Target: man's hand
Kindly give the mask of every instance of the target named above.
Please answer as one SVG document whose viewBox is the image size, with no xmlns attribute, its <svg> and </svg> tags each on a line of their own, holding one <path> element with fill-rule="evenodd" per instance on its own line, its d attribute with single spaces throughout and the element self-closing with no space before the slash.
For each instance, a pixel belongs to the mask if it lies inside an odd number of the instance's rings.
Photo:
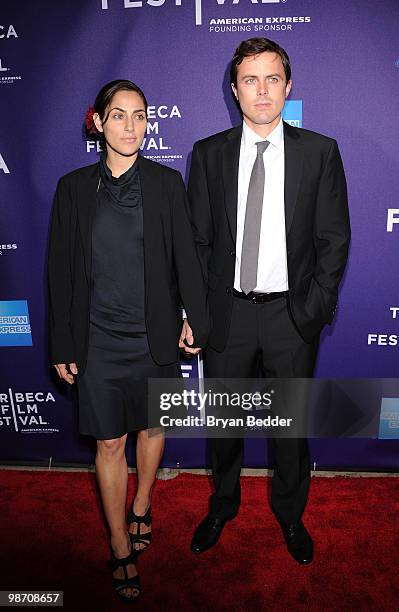
<svg viewBox="0 0 399 612">
<path fill-rule="evenodd" d="M 70 363 L 68 364 L 55 364 L 56 369 L 59 377 L 67 382 L 72 385 L 74 382 L 74 376 L 72 375 L 77 375 L 78 371 L 77 368 L 76 363 Z M 70 373 L 68 370 L 69 367 Z"/>
<path fill-rule="evenodd" d="M 189 353 L 194 355 L 198 354 L 201 350 L 201 348 L 193 348 L 194 343 L 194 339 L 191 327 L 189 325 L 187 319 L 184 319 L 181 333 L 179 341 L 179 348 L 184 349 L 186 353 Z M 184 339 L 185 340 L 190 346 L 184 343 Z"/>
</svg>

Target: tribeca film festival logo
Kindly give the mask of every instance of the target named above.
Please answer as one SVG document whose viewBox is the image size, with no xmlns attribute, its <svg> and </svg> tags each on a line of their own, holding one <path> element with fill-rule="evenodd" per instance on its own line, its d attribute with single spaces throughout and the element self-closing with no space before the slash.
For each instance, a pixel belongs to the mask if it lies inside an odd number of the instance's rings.
<svg viewBox="0 0 399 612">
<path fill-rule="evenodd" d="M 17 300 L 15 301 L 0 301 L 0 347 L 19 346 L 32 346 L 32 339 L 29 315 L 28 304 L 26 300 Z"/>
<path fill-rule="evenodd" d="M 12 84 L 22 79 L 21 75 L 17 75 L 9 74 L 12 72 L 6 61 L 3 57 L 0 57 L 0 84 Z M 14 25 L 4 25 L 0 24 L 0 41 L 8 40 L 13 39 L 17 39 L 18 35 Z"/>
<path fill-rule="evenodd" d="M 59 429 L 51 427 L 47 417 L 43 414 L 55 405 L 55 399 L 51 392 L 40 391 L 30 392 L 15 392 L 10 387 L 7 392 L 0 392 L 0 430 L 3 428 L 11 428 L 20 433 L 58 433 Z"/>
<path fill-rule="evenodd" d="M 210 32 L 227 31 L 251 31 L 292 30 L 293 25 L 299 23 L 310 23 L 311 17 L 285 17 L 279 18 L 275 17 L 259 18 L 255 19 L 239 18 L 234 19 L 226 18 L 209 20 L 209 28 Z M 193 5 L 195 9 L 195 23 L 197 27 L 203 25 L 202 10 L 205 5 L 203 0 L 101 0 L 101 10 L 108 10 L 112 6 L 122 6 L 123 9 L 142 8 L 146 5 L 155 8 L 159 8 L 163 6 L 169 6 L 181 7 L 183 3 Z M 207 8 L 238 6 L 242 7 L 258 5 L 285 4 L 288 0 L 207 0 Z M 223 27 L 228 29 L 218 29 Z"/>
<path fill-rule="evenodd" d="M 145 157 L 163 163 L 173 163 L 178 159 L 183 159 L 183 155 L 171 153 L 172 147 L 166 143 L 160 132 L 160 124 L 172 120 L 178 120 L 182 119 L 182 114 L 180 109 L 176 104 L 171 106 L 166 105 L 152 106 L 148 106 L 147 115 L 148 120 L 146 133 L 141 148 Z M 86 152 L 88 153 L 92 151 L 101 152 L 102 148 L 100 142 L 95 140 L 86 140 Z"/>
<path fill-rule="evenodd" d="M 373 332 L 368 334 L 367 343 L 369 346 L 373 345 L 390 347 L 399 345 L 399 334 L 397 333 L 390 334 L 384 333 L 377 333 Z M 399 209 L 389 208 L 387 211 L 387 218 L 386 229 L 387 233 L 392 233 L 394 230 L 399 231 Z M 399 320 L 399 306 L 391 306 L 389 309 L 392 320 Z"/>
<path fill-rule="evenodd" d="M 398 346 L 399 342 L 399 334 L 375 333 L 368 333 L 367 345 L 372 346 L 370 345 L 384 346 Z M 399 319 L 399 307 L 390 306 L 389 309 L 392 319 Z"/>
</svg>

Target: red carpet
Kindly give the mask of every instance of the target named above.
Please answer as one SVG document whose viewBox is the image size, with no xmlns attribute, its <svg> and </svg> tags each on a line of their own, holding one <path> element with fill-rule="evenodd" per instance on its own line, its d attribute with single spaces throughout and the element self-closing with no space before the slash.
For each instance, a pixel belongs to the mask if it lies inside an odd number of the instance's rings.
<svg viewBox="0 0 399 612">
<path fill-rule="evenodd" d="M 254 610 L 305 611 L 399 610 L 399 527 L 399 478 L 313 478 L 309 504 L 304 519 L 315 540 L 315 560 L 310 566 L 300 567 L 288 556 L 279 529 L 266 502 L 265 478 L 243 477 L 242 504 L 239 516 L 225 527 L 222 539 L 215 549 L 197 556 L 190 553 L 189 544 L 193 528 L 206 511 L 210 482 L 206 476 L 181 475 L 172 481 L 157 481 L 153 501 L 154 543 L 139 562 L 143 591 L 134 609 L 153 611 L 183 610 L 244 611 Z M 126 609 L 126 605 L 118 602 L 110 587 L 111 577 L 107 566 L 108 552 L 106 534 L 96 492 L 94 475 L 85 473 L 33 472 L 0 470 L 1 543 L 0 590 L 64 590 L 64 610 L 109 611 Z M 132 492 L 135 482 L 131 477 L 129 485 Z"/>
</svg>

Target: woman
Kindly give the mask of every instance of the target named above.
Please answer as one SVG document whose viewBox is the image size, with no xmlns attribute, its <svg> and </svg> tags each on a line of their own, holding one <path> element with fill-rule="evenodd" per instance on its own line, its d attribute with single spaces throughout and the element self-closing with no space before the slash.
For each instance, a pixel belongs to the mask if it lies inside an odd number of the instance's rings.
<svg viewBox="0 0 399 612">
<path fill-rule="evenodd" d="M 140 582 L 136 567 L 137 554 L 148 546 L 151 540 L 151 493 L 164 445 L 164 434 L 149 435 L 147 420 L 147 378 L 179 377 L 178 346 L 189 343 L 204 347 L 208 330 L 208 318 L 204 286 L 187 211 L 184 184 L 178 172 L 140 157 L 139 151 L 147 128 L 147 101 L 141 89 L 131 81 L 117 80 L 104 86 L 96 98 L 93 117 L 95 127 L 105 143 L 105 152 L 99 163 L 76 170 L 60 179 L 56 192 L 52 217 L 49 254 L 50 328 L 51 359 L 60 377 L 71 384 L 77 379 L 79 400 L 79 432 L 97 438 L 96 471 L 106 518 L 110 529 L 114 586 L 120 598 L 131 601 L 140 594 Z M 126 438 L 129 431 L 137 431 L 137 464 L 138 488 L 126 523 L 125 515 L 128 471 L 125 453 Z M 185 323 L 180 339 L 182 305 L 186 309 L 193 332 Z"/>
</svg>

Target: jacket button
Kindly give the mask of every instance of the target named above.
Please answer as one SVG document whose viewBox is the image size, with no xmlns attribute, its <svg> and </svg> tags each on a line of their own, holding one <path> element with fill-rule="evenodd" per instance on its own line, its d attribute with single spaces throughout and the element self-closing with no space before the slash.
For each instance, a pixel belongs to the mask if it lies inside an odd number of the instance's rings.
<svg viewBox="0 0 399 612">
<path fill-rule="evenodd" d="M 231 294 L 232 291 L 230 287 L 228 287 L 227 286 L 226 291 L 227 294 Z"/>
<path fill-rule="evenodd" d="M 230 250 L 229 255 L 230 253 L 230 256 L 234 257 L 235 255 L 235 251 L 234 250 Z"/>
</svg>

